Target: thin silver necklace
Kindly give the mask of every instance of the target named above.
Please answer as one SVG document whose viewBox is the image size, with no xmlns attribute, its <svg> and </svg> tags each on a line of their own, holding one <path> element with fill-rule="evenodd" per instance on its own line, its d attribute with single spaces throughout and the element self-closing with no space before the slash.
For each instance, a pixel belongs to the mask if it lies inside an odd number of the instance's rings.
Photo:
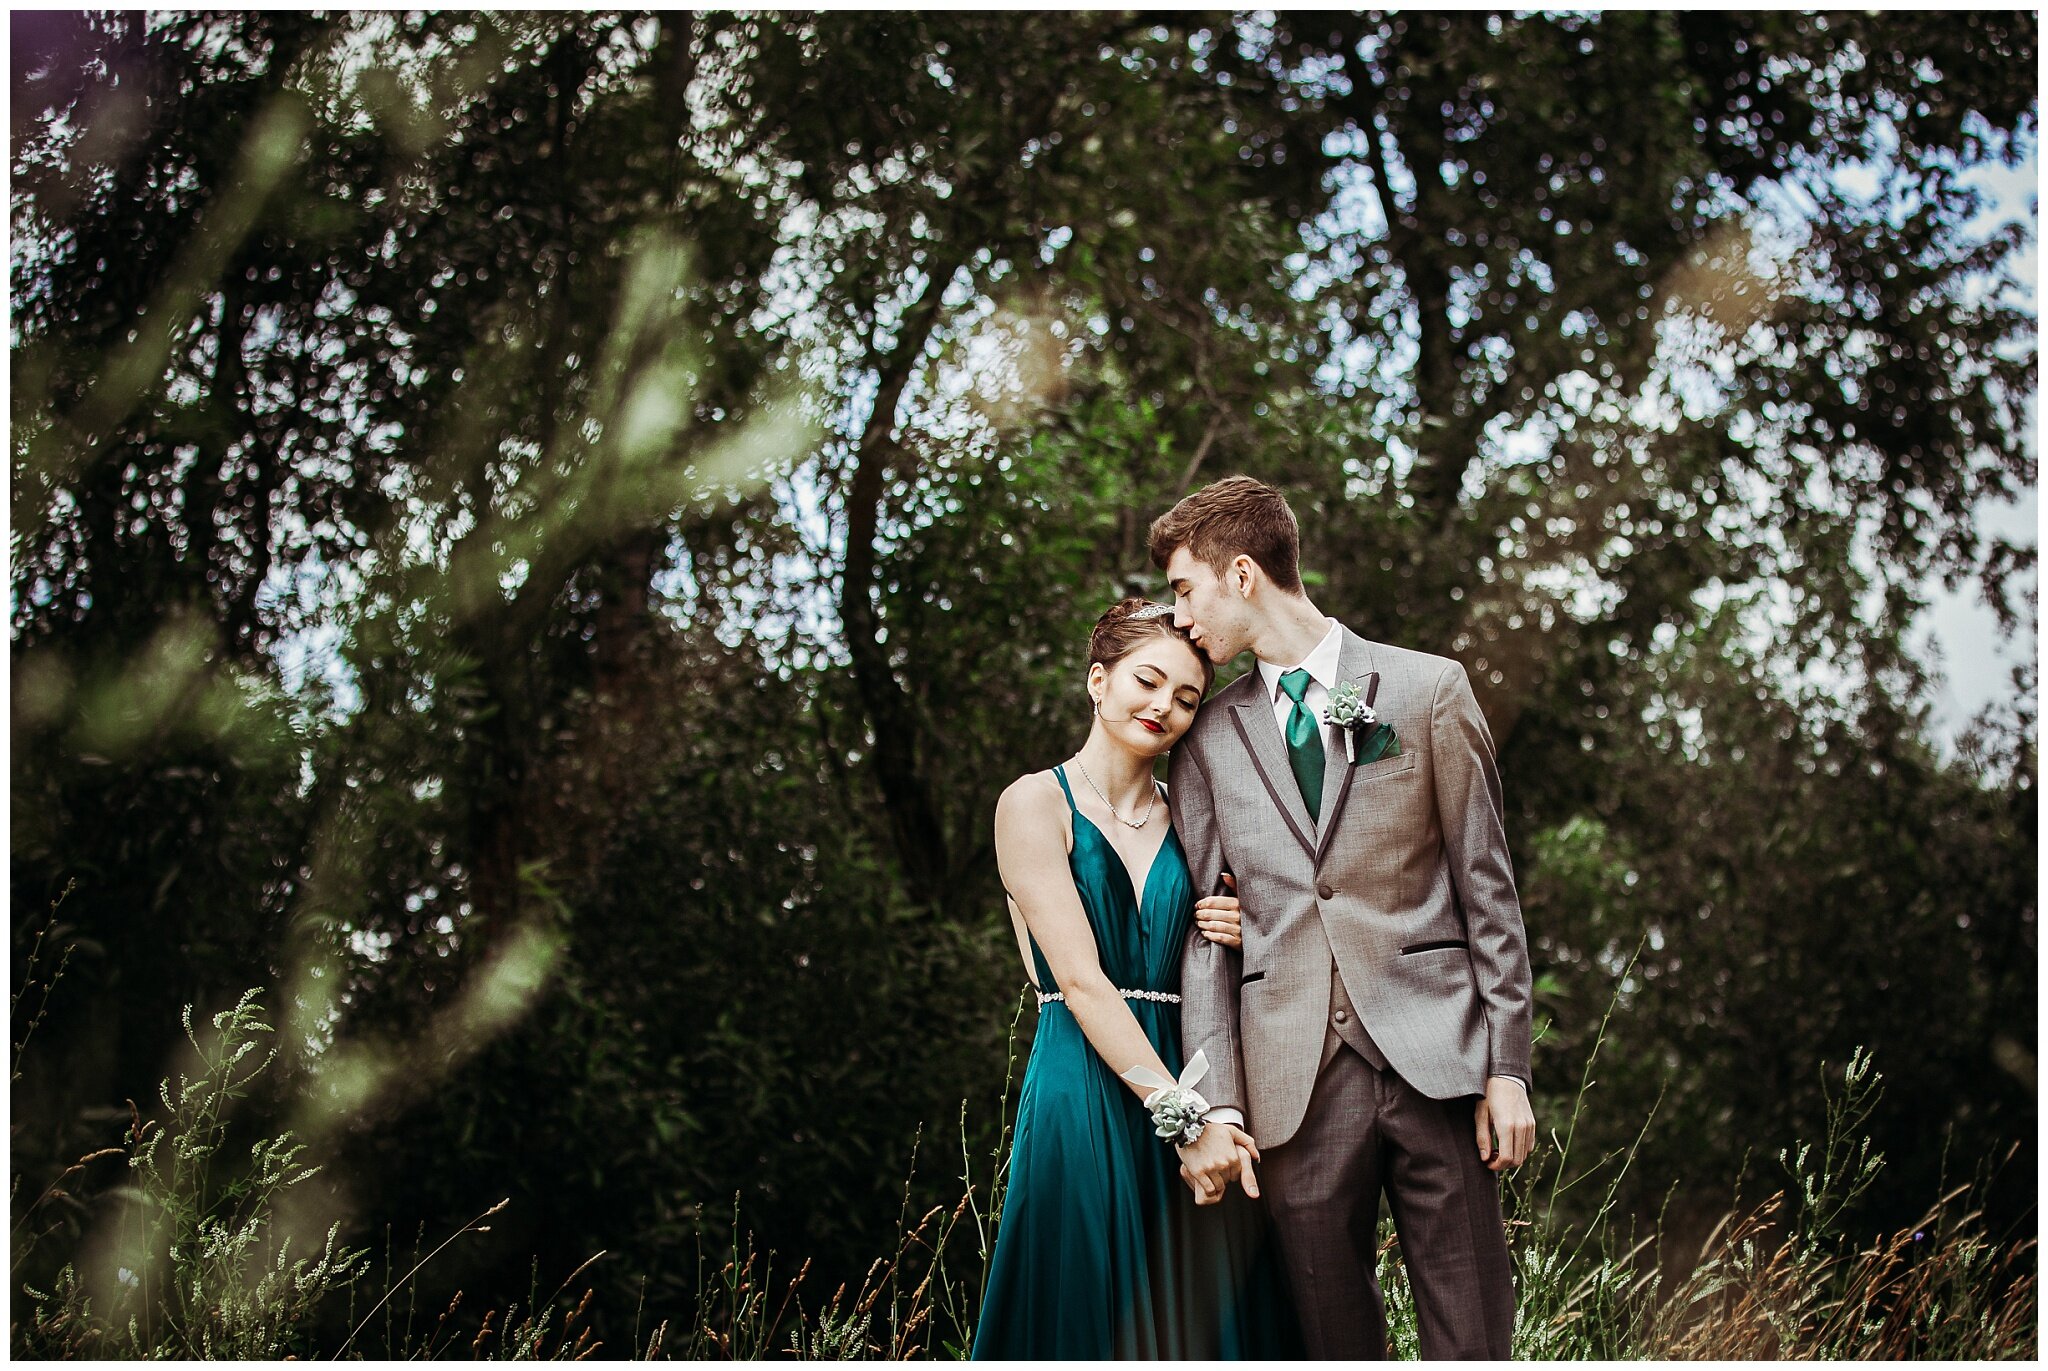
<svg viewBox="0 0 2048 1371">
<path fill-rule="evenodd" d="M 1151 800 L 1143 817 L 1136 822 L 1125 819 L 1100 788 L 1093 781 L 1077 754 L 1074 761 L 1090 788 L 1106 806 L 1115 820 L 1124 826 L 1133 829 L 1142 829 L 1150 820 L 1158 802 L 1158 791 L 1156 786 L 1151 788 Z"/>
</svg>

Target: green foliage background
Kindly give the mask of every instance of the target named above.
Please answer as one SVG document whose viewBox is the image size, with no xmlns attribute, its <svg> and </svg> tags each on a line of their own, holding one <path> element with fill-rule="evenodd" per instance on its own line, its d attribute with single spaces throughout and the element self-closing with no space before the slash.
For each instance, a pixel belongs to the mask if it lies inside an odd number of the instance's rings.
<svg viewBox="0 0 2048 1371">
<path fill-rule="evenodd" d="M 1974 171 L 2034 155 L 2036 23 L 2031 14 L 315 15 L 17 15 L 12 113 L 12 883 L 16 958 L 41 928 L 75 951 L 14 1081 L 16 1224 L 24 1275 L 105 1246 L 131 1200 L 102 1172 L 46 1188 L 180 1061 L 179 1007 L 276 987 L 283 1086 L 238 1104 L 247 1127 L 292 1123 L 321 1169 L 293 1222 L 375 1249 L 513 1202 L 425 1277 L 479 1310 L 602 1249 L 600 1325 L 693 1299 L 699 1238 L 740 1223 L 840 1280 L 890 1244 L 919 1130 L 914 1201 L 957 1196 L 958 1151 L 992 1144 L 1018 976 L 989 846 L 994 796 L 1077 745 L 1084 630 L 1116 594 L 1157 589 L 1144 525 L 1194 484 L 1244 470 L 1290 493 L 1317 602 L 1363 633 L 1465 660 L 1495 730 L 1538 979 L 1537 1116 L 1555 1120 L 1618 993 L 1587 1130 L 1622 1147 L 1656 1111 L 1625 1200 L 1688 1240 L 1824 1115 L 1822 1067 L 1869 1045 L 1891 1086 L 1876 1129 L 1891 1163 L 1861 1222 L 1910 1222 L 1942 1184 L 2005 1158 L 1996 1222 L 2033 1222 L 2036 870 L 2033 668 L 1945 754 L 1929 735 L 1932 681 L 1909 638 L 1933 581 L 1968 582 L 2030 634 L 2035 550 L 1985 536 L 1978 511 L 2034 483 L 2035 315 L 2010 266 L 2029 228 L 1980 229 Z"/>
</svg>

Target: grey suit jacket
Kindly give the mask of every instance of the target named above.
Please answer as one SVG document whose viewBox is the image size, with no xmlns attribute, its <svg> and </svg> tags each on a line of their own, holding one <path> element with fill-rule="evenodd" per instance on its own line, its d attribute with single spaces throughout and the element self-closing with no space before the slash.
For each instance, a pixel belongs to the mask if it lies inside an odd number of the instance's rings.
<svg viewBox="0 0 2048 1371">
<path fill-rule="evenodd" d="M 1287 760 L 1285 742 L 1254 670 L 1207 701 L 1172 756 L 1170 805 L 1198 893 L 1212 893 L 1222 870 L 1233 872 L 1242 906 L 1242 953 L 1191 934 L 1183 954 L 1183 1046 L 1206 1052 L 1212 1071 L 1200 1088 L 1214 1104 L 1241 1107 L 1260 1146 L 1284 1144 L 1300 1126 L 1314 1085 L 1330 1020 L 1333 965 L 1373 1041 L 1403 1080 L 1433 1099 L 1482 1094 L 1489 1075 L 1530 1076 L 1531 976 L 1525 932 L 1506 846 L 1493 744 L 1462 665 L 1453 660 L 1365 640 L 1345 629 L 1339 678 L 1367 684 L 1379 672 L 1375 708 L 1396 733 L 1401 754 L 1362 766 L 1347 765 L 1341 749 L 1329 754 L 1318 822 L 1311 819 Z"/>
</svg>

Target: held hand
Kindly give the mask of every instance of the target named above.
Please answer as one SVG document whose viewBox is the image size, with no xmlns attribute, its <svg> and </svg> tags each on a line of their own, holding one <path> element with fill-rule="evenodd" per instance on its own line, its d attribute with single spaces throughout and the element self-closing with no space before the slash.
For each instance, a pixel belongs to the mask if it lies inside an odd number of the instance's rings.
<svg viewBox="0 0 2048 1371">
<path fill-rule="evenodd" d="M 1476 1127 L 1479 1155 L 1492 1171 L 1498 1172 L 1520 1166 L 1533 1151 L 1535 1127 L 1532 1109 L 1525 1089 L 1517 1079 L 1496 1076 L 1488 1078 L 1485 1095 L 1476 1104 Z"/>
<path fill-rule="evenodd" d="M 1182 1177 L 1193 1191 L 1197 1205 L 1219 1204 L 1232 1178 L 1239 1180 L 1248 1196 L 1256 1199 L 1260 1194 L 1253 1166 L 1259 1156 L 1255 1142 L 1249 1134 L 1229 1123 L 1209 1123 L 1193 1145 L 1177 1149 L 1182 1162 Z"/>
<path fill-rule="evenodd" d="M 1195 920 L 1204 937 L 1213 942 L 1232 948 L 1242 948 L 1240 903 L 1236 895 L 1236 881 L 1231 874 L 1225 873 L 1222 878 L 1229 888 L 1230 894 L 1208 896 L 1197 902 L 1195 909 Z"/>
</svg>

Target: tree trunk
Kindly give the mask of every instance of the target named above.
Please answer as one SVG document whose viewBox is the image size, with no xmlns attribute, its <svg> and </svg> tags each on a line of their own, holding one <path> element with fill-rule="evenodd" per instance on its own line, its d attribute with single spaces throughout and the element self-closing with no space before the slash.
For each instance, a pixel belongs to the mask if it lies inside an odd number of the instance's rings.
<svg viewBox="0 0 2048 1371">
<path fill-rule="evenodd" d="M 891 669 L 874 600 L 876 572 L 875 544 L 890 460 L 896 449 L 893 434 L 897 409 L 937 322 L 942 295 L 966 257 L 963 249 L 949 243 L 937 249 L 928 264 L 931 279 L 923 296 L 906 316 L 896 348 L 880 363 L 876 399 L 854 455 L 854 466 L 846 500 L 847 548 L 839 605 L 859 696 L 874 733 L 871 755 L 891 834 L 906 882 L 916 900 L 934 906 L 940 903 L 948 869 L 946 837 L 919 760 L 919 735 L 907 695 Z"/>
</svg>

